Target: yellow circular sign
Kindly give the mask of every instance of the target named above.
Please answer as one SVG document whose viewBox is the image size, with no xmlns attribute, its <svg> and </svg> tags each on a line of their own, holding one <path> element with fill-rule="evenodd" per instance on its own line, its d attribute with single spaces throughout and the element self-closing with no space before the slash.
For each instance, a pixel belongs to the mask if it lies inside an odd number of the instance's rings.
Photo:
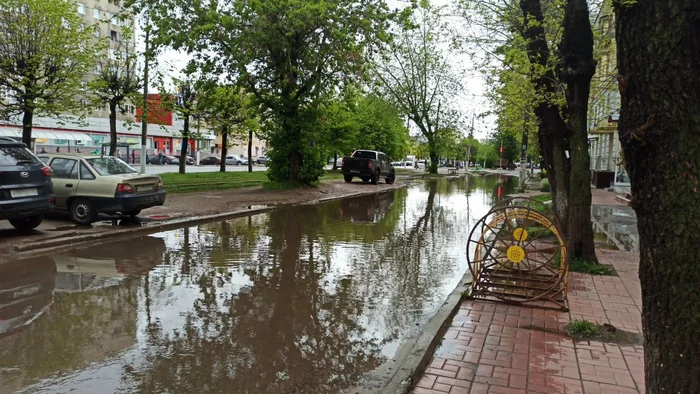
<svg viewBox="0 0 700 394">
<path fill-rule="evenodd" d="M 514 230 L 513 235 L 516 241 L 525 241 L 528 237 L 528 232 L 526 229 L 522 228 L 518 228 Z"/>
<path fill-rule="evenodd" d="M 525 258 L 525 251 L 522 247 L 514 245 L 515 246 L 510 246 L 507 251 L 507 258 L 513 263 L 518 263 L 522 262 Z"/>
</svg>

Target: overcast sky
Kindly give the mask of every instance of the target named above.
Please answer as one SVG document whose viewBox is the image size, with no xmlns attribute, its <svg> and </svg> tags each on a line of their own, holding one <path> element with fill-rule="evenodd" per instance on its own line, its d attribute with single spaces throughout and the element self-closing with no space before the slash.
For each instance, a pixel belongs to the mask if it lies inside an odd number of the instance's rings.
<svg viewBox="0 0 700 394">
<path fill-rule="evenodd" d="M 449 57 L 455 70 L 462 76 L 462 82 L 463 90 L 454 97 L 456 106 L 462 114 L 462 119 L 466 127 L 470 125 L 473 115 L 477 116 L 474 123 L 475 127 L 475 138 L 482 139 L 495 130 L 495 117 L 491 116 L 481 118 L 477 117 L 490 109 L 490 104 L 485 95 L 487 89 L 484 77 L 479 71 L 475 70 L 474 64 L 468 54 L 452 51 Z M 184 53 L 172 50 L 167 50 L 158 55 L 158 68 L 170 78 L 178 76 L 189 60 L 189 56 Z M 438 6 L 454 6 L 456 0 L 431 0 L 432 4 Z M 453 18 L 448 21 L 459 31 L 464 31 L 463 22 L 460 18 Z M 408 2 L 400 0 L 387 0 L 388 4 L 393 7 L 405 6 Z M 141 51 L 144 45 L 141 31 L 137 28 L 137 45 Z M 411 134 L 417 134 L 417 130 L 412 127 Z M 464 131 L 465 135 L 468 131 L 465 126 Z"/>
</svg>

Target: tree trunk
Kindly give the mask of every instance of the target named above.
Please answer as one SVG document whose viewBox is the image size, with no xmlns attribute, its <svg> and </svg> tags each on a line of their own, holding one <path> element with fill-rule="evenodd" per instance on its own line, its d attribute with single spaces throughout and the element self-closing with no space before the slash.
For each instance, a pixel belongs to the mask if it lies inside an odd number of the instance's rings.
<svg viewBox="0 0 700 394">
<path fill-rule="evenodd" d="M 337 150 L 334 154 L 334 157 L 333 168 L 332 168 L 334 171 L 337 170 L 337 161 L 338 155 Z"/>
<path fill-rule="evenodd" d="M 179 174 L 186 174 L 186 167 L 187 155 L 189 144 L 189 126 L 190 116 L 185 114 L 184 121 L 184 125 L 182 135 L 182 143 L 179 164 Z"/>
<path fill-rule="evenodd" d="M 534 111 L 539 120 L 538 136 L 552 195 L 553 207 L 561 230 L 566 234 L 568 228 L 569 167 L 564 152 L 568 147 L 566 125 L 557 107 L 551 102 L 544 100 L 538 104 Z M 520 6 L 524 19 L 524 25 L 523 36 L 528 44 L 528 58 L 531 64 L 543 67 L 546 71 L 543 75 L 533 77 L 533 83 L 538 93 L 544 96 L 551 96 L 556 94 L 557 88 L 555 84 L 556 76 L 549 61 L 550 55 L 549 49 L 544 28 L 544 17 L 540 0 L 520 0 Z"/>
<path fill-rule="evenodd" d="M 253 166 L 252 159 L 252 145 L 253 133 L 252 129 L 250 129 L 248 135 L 248 172 L 252 172 L 252 164 Z"/>
<path fill-rule="evenodd" d="M 22 141 L 27 147 L 32 148 L 32 133 L 34 112 L 33 108 L 29 107 L 25 109 L 23 115 L 23 128 Z"/>
<path fill-rule="evenodd" d="M 696 393 L 700 385 L 700 298 L 698 291 L 700 280 L 700 262 L 697 251 L 700 239 L 700 3 L 696 0 L 665 0 L 661 1 L 641 1 L 616 7 L 616 37 L 618 48 L 618 80 L 621 96 L 619 136 L 631 181 L 632 205 L 637 215 L 640 240 L 640 264 L 639 273 L 642 291 L 642 320 L 647 393 Z"/>
<path fill-rule="evenodd" d="M 595 72 L 596 64 L 593 55 L 593 34 L 590 22 L 587 0 L 569 0 L 565 7 L 564 30 L 560 50 L 563 61 L 562 68 L 562 78 L 566 84 L 567 113 L 568 117 L 571 165 L 568 201 L 568 225 L 567 250 L 569 258 L 597 262 L 591 217 L 590 158 L 588 148 L 588 132 L 587 117 L 591 80 Z"/>
<path fill-rule="evenodd" d="M 222 131 L 222 148 L 221 153 L 220 172 L 226 172 L 226 164 L 228 133 L 228 128 L 224 127 Z"/>
<path fill-rule="evenodd" d="M 429 174 L 437 174 L 438 172 L 439 159 L 437 149 L 436 143 L 433 136 L 432 138 L 428 138 L 428 144 L 430 160 L 430 167 Z"/>
<path fill-rule="evenodd" d="M 110 111 L 109 115 L 110 137 L 110 145 L 109 156 L 116 156 L 117 152 L 117 144 L 118 140 L 117 133 L 116 120 L 117 112 L 116 114 L 117 108 L 117 103 L 114 101 L 109 101 L 109 111 Z M 128 157 L 127 160 L 128 163 Z"/>
</svg>

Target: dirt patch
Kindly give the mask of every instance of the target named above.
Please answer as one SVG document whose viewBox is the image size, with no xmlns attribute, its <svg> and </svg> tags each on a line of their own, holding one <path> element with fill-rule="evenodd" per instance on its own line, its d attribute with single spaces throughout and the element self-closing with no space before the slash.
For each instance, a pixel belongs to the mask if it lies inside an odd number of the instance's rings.
<svg viewBox="0 0 700 394">
<path fill-rule="evenodd" d="M 643 345 L 643 338 L 641 334 L 627 331 L 619 329 L 609 324 L 599 325 L 595 324 L 594 334 L 588 335 L 580 335 L 571 333 L 568 326 L 564 331 L 537 326 L 530 325 L 522 326 L 521 328 L 526 329 L 564 335 L 568 336 L 576 340 L 599 341 L 609 343 L 614 343 L 620 345 Z"/>
</svg>

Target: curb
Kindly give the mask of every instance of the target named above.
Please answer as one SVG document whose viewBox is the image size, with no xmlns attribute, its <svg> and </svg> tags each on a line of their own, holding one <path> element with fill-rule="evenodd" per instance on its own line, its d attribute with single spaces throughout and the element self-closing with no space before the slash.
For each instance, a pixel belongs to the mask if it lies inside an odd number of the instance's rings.
<svg viewBox="0 0 700 394">
<path fill-rule="evenodd" d="M 373 190 L 328 197 L 304 202 L 281 204 L 249 209 L 241 209 L 233 211 L 209 215 L 184 217 L 147 226 L 113 231 L 107 231 L 98 233 L 63 236 L 18 244 L 10 248 L 12 258 L 23 257 L 30 257 L 63 251 L 77 248 L 91 242 L 105 240 L 116 240 L 151 234 L 175 229 L 185 226 L 190 226 L 218 220 L 227 220 L 239 217 L 263 213 L 285 206 L 311 205 L 336 200 L 374 194 L 396 190 L 409 186 L 408 183 L 380 190 Z"/>
<path fill-rule="evenodd" d="M 392 378 L 380 393 L 384 394 L 402 394 L 407 393 L 413 388 L 432 359 L 433 354 L 442 342 L 443 337 L 459 307 L 463 298 L 462 294 L 471 282 L 471 273 L 467 271 L 438 311 L 430 320 L 419 337 L 413 340 L 413 344 L 407 354 L 399 357 L 404 357 Z"/>
</svg>

